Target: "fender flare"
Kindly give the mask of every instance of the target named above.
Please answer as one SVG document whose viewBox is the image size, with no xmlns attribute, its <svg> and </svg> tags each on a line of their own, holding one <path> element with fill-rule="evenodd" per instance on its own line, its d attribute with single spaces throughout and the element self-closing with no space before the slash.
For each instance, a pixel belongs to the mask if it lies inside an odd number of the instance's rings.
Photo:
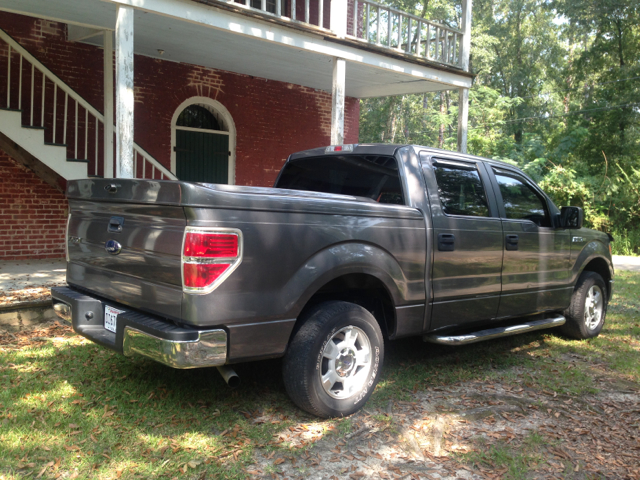
<svg viewBox="0 0 640 480">
<path fill-rule="evenodd" d="M 354 273 L 371 275 L 379 280 L 386 288 L 394 304 L 401 305 L 411 300 L 413 287 L 409 282 L 396 259 L 387 251 L 377 246 L 361 242 L 345 242 L 332 245 L 316 253 L 305 261 L 287 283 L 284 289 L 283 299 L 288 318 L 296 318 L 313 295 L 325 285 L 331 281 L 343 276 Z M 422 282 L 422 291 L 424 291 L 424 282 Z"/>
</svg>

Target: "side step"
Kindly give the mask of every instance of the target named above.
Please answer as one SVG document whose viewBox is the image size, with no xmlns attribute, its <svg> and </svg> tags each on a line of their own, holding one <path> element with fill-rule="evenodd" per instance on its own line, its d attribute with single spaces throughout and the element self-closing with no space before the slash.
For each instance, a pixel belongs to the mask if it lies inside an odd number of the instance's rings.
<svg viewBox="0 0 640 480">
<path fill-rule="evenodd" d="M 517 325 L 494 328 L 456 336 L 427 335 L 423 337 L 424 341 L 439 344 L 455 346 L 475 343 L 487 340 L 529 332 L 539 330 L 557 327 L 563 325 L 566 321 L 565 317 L 561 316 L 556 316 L 550 318 L 532 321 Z"/>
</svg>

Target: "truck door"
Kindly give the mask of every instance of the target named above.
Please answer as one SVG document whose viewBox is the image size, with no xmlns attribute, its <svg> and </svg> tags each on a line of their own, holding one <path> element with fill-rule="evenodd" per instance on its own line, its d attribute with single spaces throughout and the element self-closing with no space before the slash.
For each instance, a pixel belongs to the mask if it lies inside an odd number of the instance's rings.
<svg viewBox="0 0 640 480">
<path fill-rule="evenodd" d="M 571 294 L 569 257 L 570 253 L 569 232 L 563 229 L 554 228 L 547 200 L 535 185 L 522 175 L 509 169 L 491 167 L 490 173 L 496 194 L 504 233 L 504 256 L 502 272 L 502 294 L 497 318 L 509 317 L 562 309 L 568 305 Z"/>
<path fill-rule="evenodd" d="M 433 265 L 431 275 L 433 295 L 430 330 L 446 327 L 459 327 L 477 321 L 489 320 L 496 317 L 500 300 L 503 240 L 502 227 L 487 171 L 482 161 L 450 159 L 442 157 L 430 157 L 421 156 L 423 173 L 427 187 L 433 225 Z"/>
</svg>

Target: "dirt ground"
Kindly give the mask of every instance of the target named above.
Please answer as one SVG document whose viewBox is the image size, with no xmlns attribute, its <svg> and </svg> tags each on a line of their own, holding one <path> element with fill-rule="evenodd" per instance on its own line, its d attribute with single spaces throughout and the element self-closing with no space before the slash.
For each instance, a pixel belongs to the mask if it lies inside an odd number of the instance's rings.
<svg viewBox="0 0 640 480">
<path fill-rule="evenodd" d="M 472 382 L 415 394 L 413 401 L 389 403 L 385 409 L 377 411 L 364 410 L 352 417 L 350 432 L 336 440 L 336 436 L 323 436 L 308 453 L 297 456 L 263 456 L 250 473 L 258 477 L 302 479 L 357 479 L 366 477 L 388 479 L 493 479 L 508 476 L 509 466 L 500 466 L 500 456 L 515 452 L 517 457 L 511 464 L 512 474 L 518 470 L 517 462 L 521 462 L 527 478 L 553 479 L 640 478 L 640 394 L 637 385 L 615 380 L 595 366 L 592 373 L 597 377 L 601 394 L 579 398 L 532 390 L 525 385 L 514 389 L 495 383 Z M 289 442 L 294 445 L 302 439 L 313 439 L 314 431 L 303 426 L 281 436 L 274 442 Z M 478 462 L 463 461 L 465 452 L 492 450 L 496 454 Z M 568 363 L 578 363 L 583 361 L 578 355 L 566 357 Z"/>
<path fill-rule="evenodd" d="M 581 397 L 564 395 L 537 389 L 526 383 L 519 385 L 474 381 L 412 392 L 409 401 L 391 401 L 380 409 L 368 406 L 350 418 L 335 422 L 319 422 L 308 417 L 279 433 L 268 445 L 285 447 L 280 449 L 259 448 L 254 451 L 255 462 L 243 471 L 251 478 L 296 479 L 358 479 L 367 477 L 375 479 L 488 479 L 511 478 L 544 479 L 640 479 L 640 386 L 614 374 L 602 364 L 589 363 L 585 357 L 571 353 L 559 359 L 565 368 L 579 368 L 590 373 L 600 393 Z M 54 334 L 72 334 L 69 327 L 52 322 L 21 332 L 0 332 L 1 343 L 16 348 L 32 345 Z M 284 419 L 278 411 L 267 414 L 256 411 L 247 419 L 253 423 L 279 423 Z M 522 366 L 504 374 L 511 379 L 525 377 Z"/>
</svg>

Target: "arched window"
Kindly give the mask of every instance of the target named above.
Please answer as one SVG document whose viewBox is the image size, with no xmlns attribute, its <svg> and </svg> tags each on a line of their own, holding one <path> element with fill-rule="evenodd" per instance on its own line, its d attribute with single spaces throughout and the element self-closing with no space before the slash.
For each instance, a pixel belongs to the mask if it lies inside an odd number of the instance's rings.
<svg viewBox="0 0 640 480">
<path fill-rule="evenodd" d="M 194 104 L 187 107 L 179 114 L 177 121 L 176 126 L 213 130 L 219 131 L 223 130 L 214 115 L 206 108 L 202 106 Z"/>
<path fill-rule="evenodd" d="M 219 102 L 205 97 L 196 97 L 184 102 L 177 108 L 172 121 L 172 169 L 179 180 L 204 183 L 228 184 L 233 183 L 234 178 L 235 154 L 235 129 L 231 118 L 228 112 Z"/>
</svg>

